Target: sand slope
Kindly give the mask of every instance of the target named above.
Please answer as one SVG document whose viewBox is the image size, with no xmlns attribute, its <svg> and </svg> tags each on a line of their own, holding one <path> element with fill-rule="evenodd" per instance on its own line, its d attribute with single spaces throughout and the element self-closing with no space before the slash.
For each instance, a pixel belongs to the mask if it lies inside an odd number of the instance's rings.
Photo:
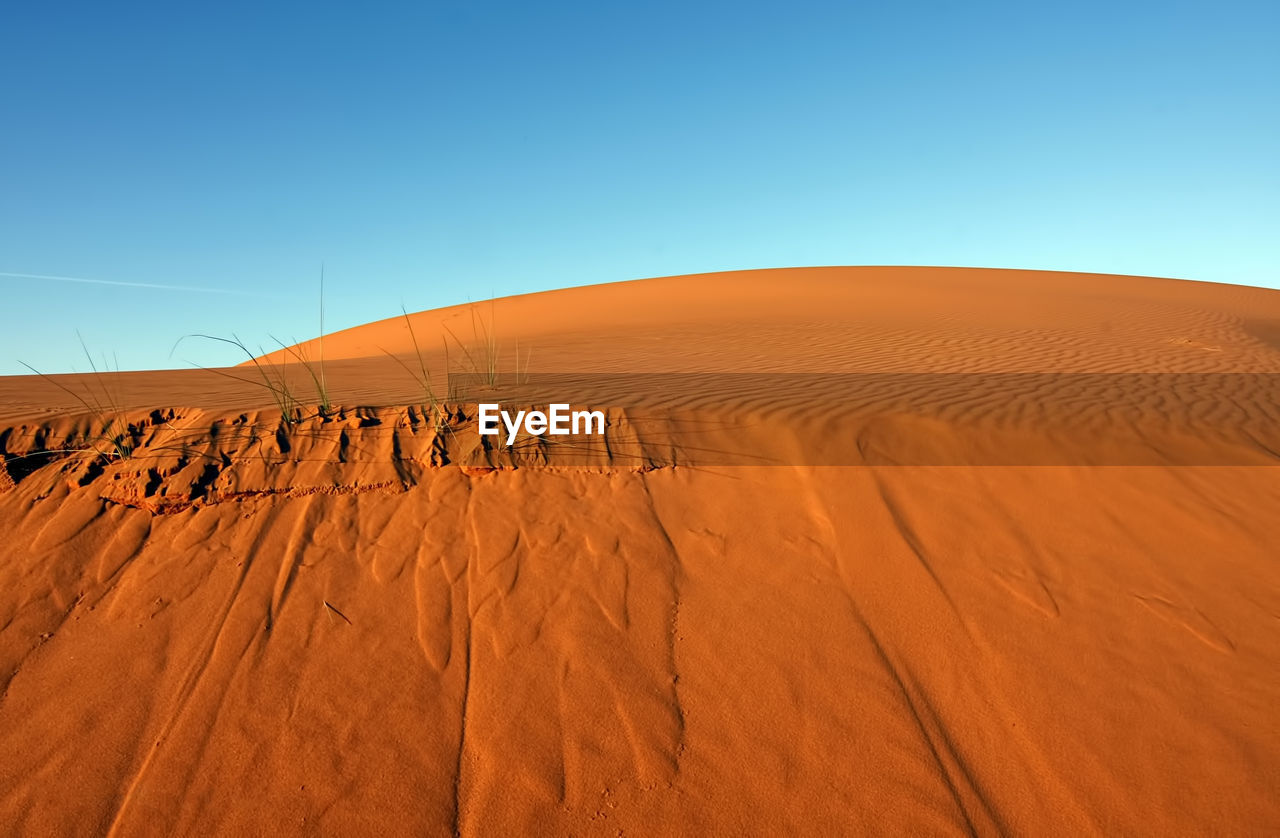
<svg viewBox="0 0 1280 838">
<path fill-rule="evenodd" d="M 475 447 L 462 405 L 443 431 L 423 413 L 412 377 L 382 350 L 418 362 L 402 318 L 325 337 L 326 367 L 340 411 L 289 424 L 254 385 L 197 370 L 64 380 L 69 386 L 107 385 L 124 405 L 134 457 L 122 462 L 56 452 L 94 444 L 96 419 L 41 379 L 0 379 L 0 696 L 0 822 L 23 834 L 927 834 L 1272 834 L 1280 828 L 1280 552 L 1280 462 L 1264 429 L 1274 403 L 1267 374 L 1280 372 L 1280 292 L 1154 279 L 1004 271 L 830 268 L 673 278 L 577 289 L 413 316 L 428 365 L 441 371 L 451 333 L 475 348 L 471 318 L 487 314 L 510 360 L 517 334 L 535 374 L 577 374 L 611 410 L 612 448 L 575 460 L 563 450 L 487 451 Z M 847 377 L 829 374 L 1131 374 L 1107 402 L 1022 399 L 953 375 L 893 415 L 892 432 L 806 405 L 847 403 Z M 701 455 L 671 416 L 608 391 L 611 374 L 681 372 L 660 395 L 681 419 L 732 414 L 734 432 L 775 464 L 751 467 Z M 1184 435 L 1167 389 L 1147 374 L 1193 375 L 1214 403 Z M 1084 412 L 1114 448 L 1045 433 Z M 730 392 L 742 371 L 781 375 L 772 393 Z M 894 464 L 823 458 L 865 456 L 870 438 Z M 1056 462 L 1051 455 L 1102 450 L 1095 460 Z M 1212 451 L 1196 439 L 1230 425 Z M 1017 454 L 997 463 L 985 439 Z M 1136 450 L 1160 455 L 1145 466 L 1127 459 Z"/>
</svg>

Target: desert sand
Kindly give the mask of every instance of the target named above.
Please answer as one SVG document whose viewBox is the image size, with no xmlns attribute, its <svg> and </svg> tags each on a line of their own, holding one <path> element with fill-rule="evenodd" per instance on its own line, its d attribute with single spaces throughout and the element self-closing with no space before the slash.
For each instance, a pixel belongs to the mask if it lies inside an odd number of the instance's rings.
<svg viewBox="0 0 1280 838">
<path fill-rule="evenodd" d="M 331 409 L 324 412 L 302 363 L 283 366 L 299 404 L 283 413 L 254 366 L 0 380 L 0 823 L 7 834 L 642 835 L 690 834 L 1267 835 L 1280 831 L 1280 447 L 1280 291 L 1154 278 L 958 268 L 802 268 L 674 277 L 556 291 L 388 318 L 263 358 L 264 365 L 322 356 Z M 600 444 L 481 446 L 474 428 L 476 394 L 521 401 L 553 396 L 608 409 L 609 432 Z M 413 373 L 431 371 L 435 407 Z"/>
</svg>

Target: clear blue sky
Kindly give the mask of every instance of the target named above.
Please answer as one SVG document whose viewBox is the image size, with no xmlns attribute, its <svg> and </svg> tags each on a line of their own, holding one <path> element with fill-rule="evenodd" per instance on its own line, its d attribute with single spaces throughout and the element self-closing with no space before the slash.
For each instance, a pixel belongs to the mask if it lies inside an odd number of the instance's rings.
<svg viewBox="0 0 1280 838">
<path fill-rule="evenodd" d="M 187 332 L 237 333 L 249 343 L 315 336 L 317 278 L 325 262 L 329 329 L 472 299 L 640 277 L 746 268 L 834 264 L 978 265 L 1159 275 L 1278 287 L 1280 272 L 1280 3 L 1043 3 L 455 2 L 443 3 L 8 3 L 0 14 L 0 272 L 215 289 L 228 294 L 1 277 L 0 373 L 22 372 L 18 358 L 49 372 L 86 368 L 74 332 L 127 369 L 238 362 L 226 346 L 189 344 L 171 358 L 173 341 Z"/>
</svg>

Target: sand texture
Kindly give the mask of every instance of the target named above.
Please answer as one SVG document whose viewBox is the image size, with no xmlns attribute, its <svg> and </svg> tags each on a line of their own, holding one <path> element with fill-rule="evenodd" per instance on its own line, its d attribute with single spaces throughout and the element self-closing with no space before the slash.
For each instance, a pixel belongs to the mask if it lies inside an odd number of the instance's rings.
<svg viewBox="0 0 1280 838">
<path fill-rule="evenodd" d="M 1276 835 L 1280 827 L 1280 291 L 1150 278 L 939 268 L 809 268 L 674 277 L 529 295 L 399 317 L 324 337 L 327 412 L 297 357 L 320 358 L 319 341 L 230 369 L 0 379 L 0 833 L 32 835 L 732 835 L 753 834 Z M 481 445 L 474 404 L 486 399 L 534 406 L 556 398 L 606 411 L 604 439 Z M 261 380 L 283 372 L 298 402 L 282 407 Z M 434 405 L 415 373 L 431 371 Z"/>
</svg>

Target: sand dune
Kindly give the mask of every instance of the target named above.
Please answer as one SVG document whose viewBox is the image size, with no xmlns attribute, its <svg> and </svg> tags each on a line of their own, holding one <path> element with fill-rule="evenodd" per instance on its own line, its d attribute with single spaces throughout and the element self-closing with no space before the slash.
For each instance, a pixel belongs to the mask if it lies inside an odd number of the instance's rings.
<svg viewBox="0 0 1280 838">
<path fill-rule="evenodd" d="M 558 291 L 410 315 L 324 337 L 333 410 L 319 416 L 301 365 L 287 367 L 303 405 L 285 416 L 248 367 L 57 378 L 75 393 L 99 387 L 121 406 L 114 432 L 68 393 L 37 377 L 0 378 L 0 753 L 0 821 L 16 834 L 1111 834 L 1274 834 L 1280 827 L 1280 558 L 1274 534 L 1280 530 L 1280 292 L 1150 278 L 964 269 L 818 268 L 677 277 Z M 481 444 L 475 428 L 477 397 L 534 405 L 555 394 L 608 412 L 606 439 L 562 444 L 526 437 L 513 449 Z M 462 392 L 433 413 L 412 373 L 421 359 L 443 395 L 450 367 Z M 497 382 L 483 381 L 484 335 L 494 335 Z"/>
</svg>

